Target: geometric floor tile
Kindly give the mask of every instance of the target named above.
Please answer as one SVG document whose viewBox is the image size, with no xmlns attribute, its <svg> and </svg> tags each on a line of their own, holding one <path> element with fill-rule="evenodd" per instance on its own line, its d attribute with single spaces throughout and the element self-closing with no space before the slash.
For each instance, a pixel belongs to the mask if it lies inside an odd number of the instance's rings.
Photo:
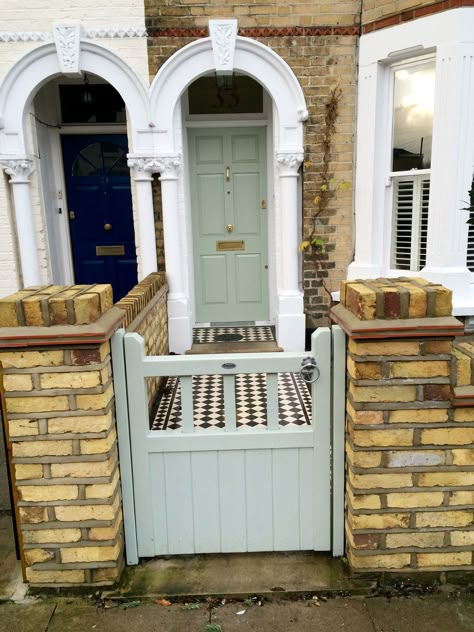
<svg viewBox="0 0 474 632">
<path fill-rule="evenodd" d="M 244 374 L 236 375 L 235 388 L 237 427 L 245 426 L 249 427 L 266 426 L 267 414 L 266 373 Z M 309 389 L 299 373 L 279 373 L 278 378 L 278 409 L 280 426 L 311 424 L 311 398 Z M 218 375 L 193 376 L 194 427 L 201 429 L 225 427 L 222 376 Z M 182 422 L 180 384 L 179 378 L 170 377 L 160 400 L 151 430 L 179 430 Z"/>
<path fill-rule="evenodd" d="M 221 326 L 223 327 L 201 327 L 193 329 L 193 344 L 206 344 L 220 342 L 225 342 L 225 337 L 230 337 L 227 342 L 271 342 L 275 341 L 274 326 L 251 326 L 229 327 Z"/>
</svg>

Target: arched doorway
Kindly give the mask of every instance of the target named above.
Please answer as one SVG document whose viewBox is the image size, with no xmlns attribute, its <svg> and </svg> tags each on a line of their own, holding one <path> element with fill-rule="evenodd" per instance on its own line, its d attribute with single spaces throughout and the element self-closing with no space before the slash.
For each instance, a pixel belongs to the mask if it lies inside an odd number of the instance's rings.
<svg viewBox="0 0 474 632">
<path fill-rule="evenodd" d="M 94 251 L 94 265 L 81 265 L 75 251 L 94 221 L 101 222 L 102 240 L 96 239 L 95 248 L 118 246 L 124 253 L 119 272 L 113 271 L 117 288 L 114 298 L 119 298 L 135 281 L 156 269 L 156 254 L 154 234 L 149 230 L 153 215 L 151 205 L 138 199 L 132 216 L 130 198 L 130 174 L 126 160 L 128 150 L 142 150 L 141 141 L 147 135 L 136 132 L 150 123 L 147 90 L 131 68 L 114 53 L 92 42 L 78 39 L 77 55 L 71 62 L 73 66 L 64 71 L 63 51 L 53 43 L 38 46 L 13 65 L 0 86 L 0 109 L 3 114 L 3 124 L 0 130 L 0 163 L 10 177 L 12 188 L 22 278 L 24 287 L 49 282 L 64 284 L 115 281 L 110 276 L 111 258 L 121 256 L 104 250 Z M 85 222 L 87 230 L 77 230 L 71 224 L 77 212 L 79 203 L 90 214 Z M 103 199 L 98 212 L 91 203 L 90 195 L 93 188 L 100 191 L 95 197 Z M 78 99 L 66 99 L 68 89 L 82 92 Z M 87 189 L 85 178 L 96 178 L 95 183 L 89 182 L 89 200 L 83 192 Z M 135 261 L 134 237 L 141 255 L 141 261 Z M 97 152 L 96 160 L 90 155 L 84 159 L 84 152 Z M 130 272 L 134 266 L 134 271 L 126 281 L 125 267 Z M 119 196 L 124 203 L 120 209 L 116 202 Z M 107 120 L 107 114 L 113 113 L 114 118 Z M 115 214 L 112 222 L 110 214 L 113 210 Z M 89 173 L 83 165 L 89 164 Z"/>
<path fill-rule="evenodd" d="M 221 28 L 229 34 L 232 20 L 214 21 L 210 20 L 211 37 L 196 41 L 179 50 L 161 67 L 152 84 L 150 94 L 152 115 L 160 118 L 159 132 L 155 135 L 155 156 L 166 164 L 173 162 L 173 170 L 161 174 L 166 262 L 170 291 L 168 303 L 169 315 L 170 348 L 178 353 L 190 348 L 192 328 L 199 318 L 199 284 L 196 280 L 196 237 L 192 220 L 195 188 L 188 130 L 201 124 L 187 116 L 186 101 L 189 87 L 203 76 L 214 76 L 223 81 L 239 75 L 245 76 L 262 86 L 268 98 L 267 118 L 249 121 L 256 114 L 237 113 L 231 123 L 222 112 L 208 116 L 208 128 L 228 127 L 263 126 L 266 130 L 265 142 L 267 183 L 266 197 L 261 190 L 260 209 L 267 212 L 268 243 L 270 255 L 267 264 L 269 306 L 267 322 L 275 323 L 278 343 L 286 350 L 304 350 L 305 325 L 298 253 L 300 212 L 298 191 L 299 169 L 303 159 L 303 126 L 307 113 L 302 89 L 288 64 L 268 47 L 250 38 L 238 37 L 234 25 L 234 38 L 227 36 L 224 55 L 212 34 Z M 223 285 L 223 266 L 219 266 L 217 256 L 220 239 L 216 236 L 212 238 L 214 246 L 214 269 L 208 286 L 213 290 Z M 215 303 L 222 300 L 222 294 L 208 296 Z M 255 279 L 254 271 L 247 270 L 246 278 Z M 220 286 L 211 279 L 221 273 Z M 232 60 L 226 68 L 222 68 L 222 60 Z M 248 284 L 254 298 L 256 293 Z M 260 320 L 258 316 L 249 320 Z"/>
<path fill-rule="evenodd" d="M 95 75 L 86 74 L 82 80 L 70 80 L 61 77 L 50 81 L 39 90 L 33 102 L 36 129 L 45 218 L 48 234 L 48 243 L 52 282 L 58 283 L 86 285 L 94 283 L 111 283 L 116 301 L 125 295 L 137 282 L 137 266 L 130 175 L 127 163 L 128 143 L 124 101 L 115 89 Z"/>
</svg>

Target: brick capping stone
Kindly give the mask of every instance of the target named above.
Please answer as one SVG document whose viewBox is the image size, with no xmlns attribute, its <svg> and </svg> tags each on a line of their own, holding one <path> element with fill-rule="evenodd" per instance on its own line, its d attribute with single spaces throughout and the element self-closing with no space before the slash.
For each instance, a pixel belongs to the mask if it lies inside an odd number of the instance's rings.
<svg viewBox="0 0 474 632">
<path fill-rule="evenodd" d="M 332 309 L 331 318 L 349 335 L 355 339 L 380 339 L 449 336 L 462 335 L 464 328 L 462 322 L 451 316 L 452 308 L 452 294 L 451 290 L 419 278 L 402 277 L 393 279 L 386 279 L 343 281 L 341 285 L 341 303 Z"/>
<path fill-rule="evenodd" d="M 139 316 L 144 319 L 143 309 L 150 309 L 150 301 L 157 302 L 167 290 L 166 277 L 165 273 L 157 272 L 149 275 L 130 290 L 128 294 L 115 304 L 115 307 L 119 308 L 125 311 L 125 318 L 122 326 L 128 329 L 132 323 Z"/>
<path fill-rule="evenodd" d="M 451 291 L 443 287 L 420 279 L 399 278 L 344 282 L 341 291 L 341 304 L 332 309 L 332 316 L 345 330 L 349 337 L 347 355 L 346 446 L 346 512 L 345 521 L 347 557 L 354 573 L 449 573 L 474 570 L 474 411 L 467 396 L 471 388 L 471 362 L 474 358 L 474 341 L 458 338 L 453 351 L 454 334 L 462 332 L 462 325 L 451 316 Z M 453 403 L 453 387 L 458 390 L 458 399 Z"/>
<path fill-rule="evenodd" d="M 53 285 L 29 288 L 21 290 L 14 294 L 0 299 L 0 327 L 47 327 L 57 325 L 87 325 L 95 322 L 113 306 L 112 287 L 108 285 L 92 284 L 94 285 L 83 285 L 61 286 Z"/>
</svg>

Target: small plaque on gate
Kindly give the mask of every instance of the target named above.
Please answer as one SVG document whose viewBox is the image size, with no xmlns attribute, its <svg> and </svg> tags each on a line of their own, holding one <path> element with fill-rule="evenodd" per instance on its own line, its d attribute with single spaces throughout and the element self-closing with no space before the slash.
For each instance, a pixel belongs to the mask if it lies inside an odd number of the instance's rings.
<svg viewBox="0 0 474 632">
<path fill-rule="evenodd" d="M 245 250 L 245 241 L 241 240 L 237 241 L 216 241 L 216 251 L 240 251 Z"/>
<path fill-rule="evenodd" d="M 96 256 L 121 256 L 125 255 L 125 249 L 124 245 L 108 245 L 106 246 L 96 246 Z"/>
</svg>

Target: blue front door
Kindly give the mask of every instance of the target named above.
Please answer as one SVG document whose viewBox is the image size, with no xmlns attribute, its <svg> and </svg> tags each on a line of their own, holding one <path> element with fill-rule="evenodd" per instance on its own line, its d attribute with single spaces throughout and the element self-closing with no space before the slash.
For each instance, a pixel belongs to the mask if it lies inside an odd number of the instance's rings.
<svg viewBox="0 0 474 632">
<path fill-rule="evenodd" d="M 126 135 L 100 135 L 74 136 L 62 136 L 63 160 L 65 169 L 70 231 L 76 284 L 111 283 L 113 288 L 114 300 L 120 300 L 137 282 L 137 267 L 129 169 L 127 165 L 127 154 L 128 148 Z"/>
</svg>

